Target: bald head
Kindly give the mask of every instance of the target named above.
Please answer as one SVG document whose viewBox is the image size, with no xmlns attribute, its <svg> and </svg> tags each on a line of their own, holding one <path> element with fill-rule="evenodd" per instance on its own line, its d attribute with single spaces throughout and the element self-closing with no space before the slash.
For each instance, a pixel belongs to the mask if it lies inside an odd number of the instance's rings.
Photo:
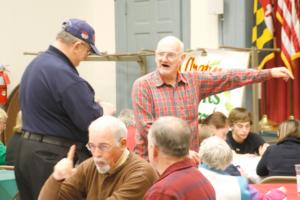
<svg viewBox="0 0 300 200">
<path fill-rule="evenodd" d="M 124 123 L 119 119 L 115 117 L 111 116 L 104 116 L 100 117 L 91 123 L 89 127 L 89 135 L 94 134 L 102 135 L 105 134 L 111 133 L 116 140 L 117 141 L 118 141 L 122 138 L 126 138 L 127 136 L 127 129 Z"/>
<path fill-rule="evenodd" d="M 164 154 L 176 157 L 181 157 L 186 156 L 189 152 L 189 148 L 191 137 L 191 131 L 187 123 L 183 120 L 176 117 L 169 116 L 167 117 L 161 117 L 152 125 L 148 135 L 149 141 L 155 145 L 159 147 L 159 148 Z"/>
<path fill-rule="evenodd" d="M 183 52 L 184 48 L 184 45 L 177 37 L 173 36 L 167 36 L 163 38 L 158 42 L 157 46 L 157 50 L 161 48 L 162 46 L 169 45 L 176 45 L 177 47 L 177 51 L 179 52 Z"/>
</svg>

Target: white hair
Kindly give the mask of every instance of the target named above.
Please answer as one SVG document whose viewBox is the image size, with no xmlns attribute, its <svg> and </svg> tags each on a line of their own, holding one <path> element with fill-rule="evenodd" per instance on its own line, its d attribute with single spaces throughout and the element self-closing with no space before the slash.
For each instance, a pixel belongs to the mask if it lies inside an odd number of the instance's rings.
<svg viewBox="0 0 300 200">
<path fill-rule="evenodd" d="M 223 170 L 230 165 L 233 155 L 232 156 L 232 151 L 228 144 L 222 139 L 217 136 L 212 136 L 206 139 L 201 143 L 199 152 L 201 159 L 202 162 L 212 168 L 217 169 Z"/>
<path fill-rule="evenodd" d="M 121 138 L 126 138 L 127 136 L 127 129 L 124 123 L 119 119 L 115 117 L 111 116 L 102 116 L 92 122 L 89 127 L 89 132 L 93 131 L 97 131 L 102 130 L 106 128 L 110 129 L 116 140 L 116 141 L 120 141 Z"/>
<path fill-rule="evenodd" d="M 178 43 L 181 51 L 184 51 L 184 46 L 183 42 L 179 39 L 177 37 L 173 36 L 169 35 L 171 36 L 166 36 L 161 39 L 160 40 L 157 45 L 157 49 L 160 48 L 158 47 L 164 43 Z"/>
</svg>

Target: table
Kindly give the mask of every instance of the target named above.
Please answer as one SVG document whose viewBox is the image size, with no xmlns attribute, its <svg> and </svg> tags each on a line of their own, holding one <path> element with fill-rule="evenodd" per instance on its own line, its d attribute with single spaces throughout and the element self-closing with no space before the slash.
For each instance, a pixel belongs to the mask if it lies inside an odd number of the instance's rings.
<svg viewBox="0 0 300 200">
<path fill-rule="evenodd" d="M 295 183 L 285 183 L 283 184 L 277 183 L 275 184 L 251 184 L 254 188 L 258 190 L 260 199 L 261 199 L 262 195 L 266 193 L 268 191 L 272 189 L 278 188 L 282 186 L 284 186 L 286 188 L 287 192 L 286 191 L 287 199 L 288 200 L 296 200 L 300 199 L 300 195 L 298 194 L 297 193 L 297 184 Z"/>
<path fill-rule="evenodd" d="M 14 171 L 12 170 L 0 170 L 0 199 L 3 200 L 10 200 L 14 197 L 17 192 L 17 187 L 16 185 Z"/>
<path fill-rule="evenodd" d="M 240 166 L 243 171 L 245 172 L 247 177 L 251 183 L 258 183 L 262 178 L 256 174 L 256 169 L 257 165 L 261 158 L 262 157 L 252 154 L 234 154 L 232 164 L 236 166 Z"/>
</svg>

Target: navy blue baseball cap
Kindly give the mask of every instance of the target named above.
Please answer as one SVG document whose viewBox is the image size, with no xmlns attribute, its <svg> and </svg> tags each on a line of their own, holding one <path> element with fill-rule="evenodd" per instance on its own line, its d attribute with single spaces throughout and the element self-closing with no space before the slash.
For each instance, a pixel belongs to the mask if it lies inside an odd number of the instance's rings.
<svg viewBox="0 0 300 200">
<path fill-rule="evenodd" d="M 95 43 L 95 32 L 94 30 L 86 21 L 78 19 L 69 19 L 65 21 L 64 21 L 62 25 L 63 25 L 63 30 L 80 39 L 86 42 L 90 45 L 92 52 L 93 53 L 99 55 L 101 54 L 99 50 L 96 48 Z"/>
</svg>

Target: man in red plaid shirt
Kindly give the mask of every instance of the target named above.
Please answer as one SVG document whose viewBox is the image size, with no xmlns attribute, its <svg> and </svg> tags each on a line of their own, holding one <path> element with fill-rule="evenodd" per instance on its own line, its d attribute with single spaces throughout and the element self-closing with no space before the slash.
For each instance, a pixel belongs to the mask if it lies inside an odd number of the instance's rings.
<svg viewBox="0 0 300 200">
<path fill-rule="evenodd" d="M 152 165 L 159 173 L 160 177 L 151 187 L 146 193 L 143 200 L 180 200 L 184 199 L 193 200 L 203 199 L 208 200 L 215 200 L 216 198 L 215 190 L 211 184 L 199 170 L 195 167 L 195 163 L 186 156 L 189 154 L 189 147 L 191 140 L 192 133 L 187 122 L 177 117 L 169 116 L 160 118 L 151 126 L 148 136 L 148 144 L 149 160 Z"/>
<path fill-rule="evenodd" d="M 282 78 L 286 80 L 293 77 L 291 73 L 284 67 L 261 70 L 247 69 L 236 69 L 217 72 L 178 72 L 178 68 L 181 64 L 184 58 L 184 45 L 179 39 L 173 36 L 168 36 L 161 39 L 158 44 L 155 54 L 155 61 L 157 66 L 156 70 L 136 80 L 133 85 L 132 90 L 132 94 L 133 108 L 135 116 L 137 129 L 136 138 L 135 152 L 147 159 L 148 159 L 147 144 L 147 136 L 149 128 L 155 120 L 162 116 L 176 116 L 187 121 L 192 131 L 192 141 L 190 147 L 190 156 L 195 156 L 198 151 L 199 146 L 198 141 L 198 104 L 204 98 L 214 94 L 249 84 L 261 82 L 273 78 Z"/>
</svg>

